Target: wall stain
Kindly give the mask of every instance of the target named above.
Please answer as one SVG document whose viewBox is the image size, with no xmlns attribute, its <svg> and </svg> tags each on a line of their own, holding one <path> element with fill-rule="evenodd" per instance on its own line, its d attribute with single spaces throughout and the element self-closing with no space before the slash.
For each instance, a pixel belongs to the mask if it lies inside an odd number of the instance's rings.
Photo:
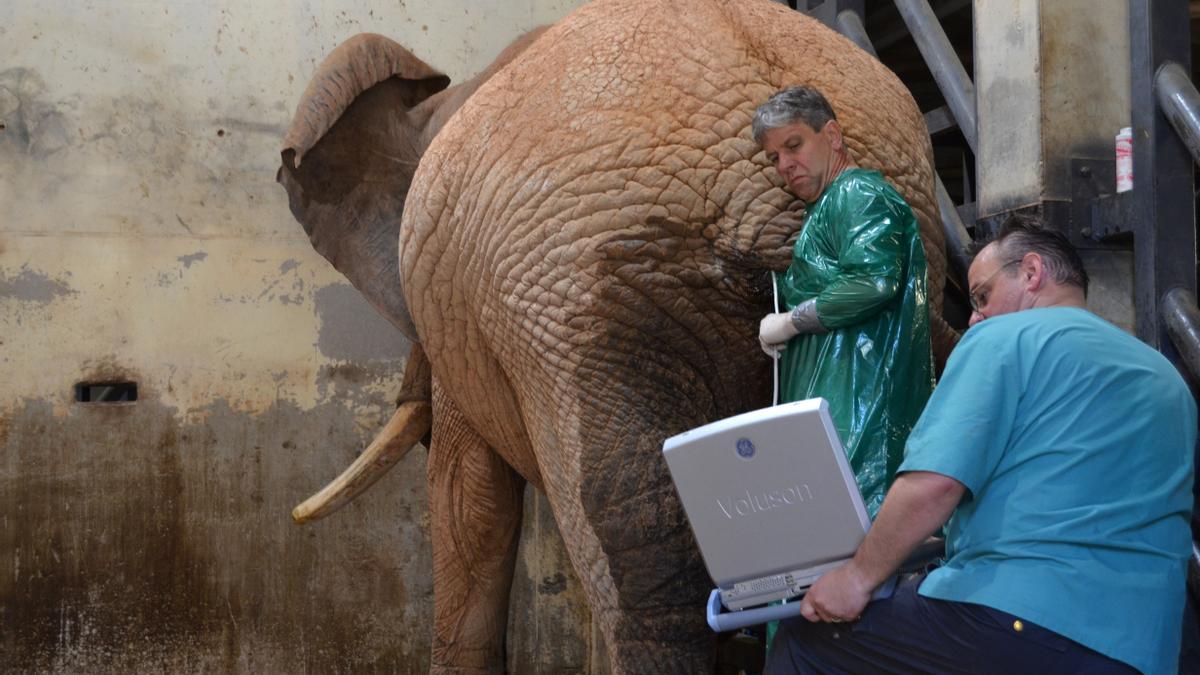
<svg viewBox="0 0 1200 675">
<path fill-rule="evenodd" d="M 276 123 L 269 123 L 226 117 L 214 119 L 214 124 L 222 127 L 235 129 L 252 133 L 256 133 L 268 135 L 273 139 L 283 138 L 287 133 L 287 125 Z"/>
<path fill-rule="evenodd" d="M 376 396 L 370 386 L 382 383 L 387 384 L 386 376 L 373 369 L 368 369 L 354 362 L 341 362 L 333 364 L 321 366 L 317 372 L 316 381 L 318 396 L 322 399 L 337 399 L 352 409 L 358 409 L 376 404 Z"/>
<path fill-rule="evenodd" d="M 360 293 L 349 284 L 331 284 L 317 290 L 314 295 L 314 302 L 320 323 L 317 346 L 324 356 L 331 359 L 357 362 L 401 359 L 407 354 L 410 344 L 403 334 L 368 305 Z"/>
<path fill-rule="evenodd" d="M 24 302 L 30 302 L 45 305 L 61 297 L 78 294 L 64 279 L 52 279 L 42 273 L 29 269 L 29 265 L 22 265 L 20 274 L 14 277 L 7 276 L 0 270 L 0 297 L 5 297 Z"/>
<path fill-rule="evenodd" d="M 54 402 L 30 400 L 0 406 L 0 622 L 0 651 L 6 668 L 18 672 L 428 672 L 432 566 L 426 508 L 424 452 L 409 453 L 388 479 L 329 519 L 302 527 L 290 523 L 289 510 L 346 467 L 391 412 L 385 395 L 368 396 L 361 387 L 384 376 L 377 370 L 343 362 L 318 373 L 332 394 L 309 409 L 284 400 L 252 413 L 233 407 L 219 390 L 200 415 L 185 415 L 159 401 L 159 387 L 144 373 L 110 358 L 82 364 L 80 380 L 136 380 L 140 395 L 137 404 L 74 404 L 56 415 Z M 544 496 L 527 492 L 521 559 L 512 593 L 510 655 L 516 672 L 586 672 L 588 615 Z M 363 426 L 347 413 L 348 400 L 375 408 L 379 424 Z"/>
<path fill-rule="evenodd" d="M 136 405 L 75 404 L 65 417 L 55 417 L 51 402 L 29 400 L 0 411 L 0 453 L 6 469 L 0 478 L 0 560 L 0 649 L 6 669 L 22 672 L 210 671 L 237 672 L 427 672 L 432 598 L 429 543 L 416 518 L 397 523 L 396 516 L 423 502 L 423 453 L 412 453 L 398 470 L 405 475 L 394 489 L 374 490 L 329 519 L 303 528 L 290 523 L 289 509 L 339 471 L 366 439 L 337 401 L 304 410 L 284 401 L 256 414 L 236 411 L 220 398 L 209 405 L 203 423 L 187 423 L 146 384 Z M 142 380 L 138 373 L 109 362 L 88 366 L 87 377 Z"/>
<path fill-rule="evenodd" d="M 555 595 L 563 592 L 566 588 L 567 584 L 567 580 L 565 576 L 562 572 L 556 572 L 554 575 L 543 578 L 538 585 L 538 593 L 545 595 Z"/>
<path fill-rule="evenodd" d="M 56 181 L 40 181 L 40 193 L 26 197 L 48 203 L 79 169 L 80 163 L 99 161 L 115 167 L 144 167 L 138 172 L 145 184 L 143 194 L 157 195 L 168 183 L 176 184 L 183 171 L 188 181 L 219 181 L 220 175 L 204 165 L 189 137 L 182 132 L 194 111 L 175 107 L 169 108 L 154 95 L 175 80 L 147 80 L 139 90 L 148 94 L 111 98 L 99 97 L 50 99 L 51 92 L 35 69 L 18 67 L 0 71 L 0 120 L 6 127 L 0 135 L 0 166 L 16 175 L 26 166 Z M 241 155 L 252 151 L 238 146 L 232 154 Z M 169 211 L 159 224 L 164 226 L 170 217 Z M 231 164 L 246 163 L 238 156 Z M 136 181 L 126 187 L 137 190 Z"/>
<path fill-rule="evenodd" d="M 47 90 L 45 82 L 35 69 L 17 67 L 0 71 L 0 113 L 5 125 L 5 133 L 0 136 L 0 148 L 13 147 L 20 153 L 43 159 L 62 150 L 70 145 L 72 138 L 64 115 L 55 103 L 44 100 Z"/>
<path fill-rule="evenodd" d="M 367 370 L 358 364 L 350 363 L 342 363 L 329 366 L 323 366 L 318 375 L 318 381 L 327 380 L 338 381 L 357 385 L 361 385 L 368 381 L 371 377 Z"/>
<path fill-rule="evenodd" d="M 304 293 L 305 287 L 305 283 L 298 273 L 291 275 L 294 277 L 291 288 L 295 293 L 289 294 L 281 291 L 278 296 L 272 296 L 273 299 L 277 298 L 282 304 L 287 305 L 291 304 L 298 305 L 304 304 L 306 298 Z M 298 268 L 300 263 L 292 258 L 280 264 L 280 277 L 294 271 Z M 280 278 L 270 283 L 268 290 L 272 289 L 280 283 L 284 279 Z"/>
<path fill-rule="evenodd" d="M 195 253 L 177 257 L 178 261 L 188 268 L 195 262 L 199 262 L 205 260 L 208 256 L 207 252 L 199 251 Z"/>
</svg>

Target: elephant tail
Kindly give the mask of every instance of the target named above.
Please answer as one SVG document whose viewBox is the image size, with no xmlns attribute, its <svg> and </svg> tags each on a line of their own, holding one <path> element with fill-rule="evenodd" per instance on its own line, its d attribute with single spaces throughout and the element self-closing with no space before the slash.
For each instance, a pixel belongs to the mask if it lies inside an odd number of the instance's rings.
<svg viewBox="0 0 1200 675">
<path fill-rule="evenodd" d="M 301 524 L 327 516 L 351 501 L 362 493 L 408 453 L 414 444 L 427 438 L 432 426 L 432 390 L 430 365 L 419 343 L 414 343 L 406 367 L 402 388 L 397 400 L 398 407 L 392 418 L 362 454 L 341 474 L 318 492 L 293 509 L 292 516 L 295 522 Z"/>
<path fill-rule="evenodd" d="M 930 312 L 931 324 L 931 340 L 936 370 L 939 378 L 951 353 L 961 338 L 961 334 L 946 322 L 941 315 Z"/>
</svg>

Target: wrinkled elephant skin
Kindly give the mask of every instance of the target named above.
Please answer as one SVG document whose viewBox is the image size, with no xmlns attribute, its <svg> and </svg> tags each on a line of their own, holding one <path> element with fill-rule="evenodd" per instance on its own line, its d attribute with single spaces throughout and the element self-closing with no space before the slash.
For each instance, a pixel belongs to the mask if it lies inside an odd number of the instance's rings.
<svg viewBox="0 0 1200 675">
<path fill-rule="evenodd" d="M 881 170 L 909 201 L 918 217 L 929 260 L 931 311 L 939 314 L 945 262 L 933 193 L 932 153 L 921 114 L 897 77 L 849 42 L 788 7 L 765 0 L 699 0 L 683 7 L 667 0 L 595 0 L 547 30 L 502 68 L 494 69 L 421 151 L 399 224 L 399 281 L 376 306 L 410 314 L 392 320 L 414 331 L 431 365 L 433 424 L 429 469 L 435 569 L 434 670 L 485 672 L 502 670 L 506 607 L 520 521 L 521 488 L 526 480 L 545 490 L 617 672 L 703 672 L 713 669 L 713 636 L 704 623 L 702 604 L 711 586 L 661 457 L 662 440 L 685 429 L 769 403 L 770 369 L 756 341 L 757 322 L 769 305 L 768 269 L 784 269 L 803 214 L 749 135 L 754 107 L 783 86 L 802 83 L 819 87 L 831 101 L 857 163 Z M 388 116 L 398 94 L 371 107 L 377 119 Z M 935 316 L 935 339 L 948 351 L 946 326 Z M 343 235 L 337 224 L 323 223 L 325 240 Z"/>
</svg>

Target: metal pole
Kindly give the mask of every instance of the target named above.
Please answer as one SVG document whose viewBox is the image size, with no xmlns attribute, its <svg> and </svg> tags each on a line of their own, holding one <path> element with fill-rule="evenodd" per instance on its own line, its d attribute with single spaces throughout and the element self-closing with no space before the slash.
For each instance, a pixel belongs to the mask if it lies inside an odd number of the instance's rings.
<svg viewBox="0 0 1200 675">
<path fill-rule="evenodd" d="M 877 58 L 879 58 L 869 38 L 862 21 L 857 12 L 850 10 L 842 10 L 836 17 L 836 29 L 866 52 Z"/>
<path fill-rule="evenodd" d="M 1200 95 L 1187 73 L 1181 65 L 1172 61 L 1164 64 L 1159 68 L 1155 77 L 1154 87 L 1157 99 L 1164 113 L 1190 152 L 1195 162 L 1200 162 Z"/>
<path fill-rule="evenodd" d="M 935 172 L 935 182 L 936 196 L 940 212 L 947 256 L 951 271 L 964 289 L 969 287 L 967 279 L 970 262 L 966 249 L 967 244 L 972 240 L 961 220 L 957 209 L 940 178 Z"/>
<path fill-rule="evenodd" d="M 1184 288 L 1174 288 L 1164 296 L 1162 306 L 1162 316 L 1169 336 L 1187 370 L 1195 380 L 1200 381 L 1200 311 L 1197 307 L 1197 299 L 1194 293 Z"/>
<path fill-rule="evenodd" d="M 935 14 L 926 0 L 895 0 L 895 5 L 913 37 L 972 152 L 977 153 L 977 131 L 975 89 Z"/>
<path fill-rule="evenodd" d="M 1135 272 L 1135 310 L 1138 337 L 1177 363 L 1182 358 L 1168 334 L 1161 308 L 1169 291 L 1179 288 L 1196 293 L 1196 237 L 1193 192 L 1194 160 L 1167 118 L 1174 104 L 1159 108 L 1157 90 L 1170 100 L 1179 90 L 1173 68 L 1160 72 L 1161 67 L 1176 61 L 1186 71 L 1190 66 L 1191 39 L 1188 0 L 1130 0 L 1131 124 L 1133 131 L 1133 186 L 1128 205 L 1134 233 Z"/>
</svg>

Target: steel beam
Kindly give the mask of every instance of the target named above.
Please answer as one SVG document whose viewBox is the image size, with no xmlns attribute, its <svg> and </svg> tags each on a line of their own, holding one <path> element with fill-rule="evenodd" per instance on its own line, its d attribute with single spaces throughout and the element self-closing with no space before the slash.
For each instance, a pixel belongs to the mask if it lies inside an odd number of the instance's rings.
<svg viewBox="0 0 1200 675">
<path fill-rule="evenodd" d="M 865 0 L 801 0 L 797 5 L 798 10 L 820 21 L 830 28 L 841 32 L 839 23 L 846 20 L 854 21 L 848 17 L 842 18 L 846 14 L 852 14 L 860 26 L 863 24 L 863 18 L 865 14 Z"/>
<path fill-rule="evenodd" d="M 1190 65 L 1190 40 L 1189 5 L 1186 0 L 1129 0 L 1133 148 L 1133 182 L 1128 213 L 1133 222 L 1135 262 L 1135 292 L 1136 330 L 1139 338 L 1162 352 L 1176 364 L 1184 357 L 1171 340 L 1160 309 L 1169 291 L 1178 288 L 1190 292 L 1194 307 L 1196 286 L 1196 244 L 1193 193 L 1193 159 L 1184 143 L 1173 129 L 1156 96 L 1156 76 L 1165 64 L 1175 62 L 1186 70 Z M 1175 79 L 1168 69 L 1163 92 L 1169 92 Z"/>
<path fill-rule="evenodd" d="M 911 37 L 907 27 L 888 20 L 888 28 L 877 34 L 873 40 L 873 44 L 876 49 L 886 49 L 894 44 Z M 932 3 L 934 12 L 939 21 L 960 11 L 972 6 L 972 0 L 939 0 Z"/>
<path fill-rule="evenodd" d="M 952 115 L 946 106 L 941 106 L 924 113 L 924 117 L 928 132 L 930 136 L 955 128 L 957 125 Z"/>
<path fill-rule="evenodd" d="M 878 56 L 868 36 L 861 17 L 856 11 L 845 9 L 837 13 L 835 21 L 835 29 L 865 51 L 878 59 Z"/>
<path fill-rule="evenodd" d="M 975 89 L 938 19 L 926 0 L 895 0 L 895 5 L 913 37 L 972 152 L 977 152 L 977 131 Z"/>
<path fill-rule="evenodd" d="M 1174 288 L 1166 293 L 1163 300 L 1161 314 L 1168 334 L 1179 355 L 1180 360 L 1194 380 L 1200 382 L 1200 310 L 1197 306 L 1197 298 L 1192 291 L 1182 288 Z"/>
<path fill-rule="evenodd" d="M 957 207 L 953 202 L 939 176 L 935 175 L 936 183 L 935 188 L 945 242 L 946 253 L 949 264 L 954 276 L 964 289 L 969 287 L 967 276 L 970 264 L 970 257 L 967 252 L 967 246 L 972 240 L 964 226 Z"/>
</svg>

